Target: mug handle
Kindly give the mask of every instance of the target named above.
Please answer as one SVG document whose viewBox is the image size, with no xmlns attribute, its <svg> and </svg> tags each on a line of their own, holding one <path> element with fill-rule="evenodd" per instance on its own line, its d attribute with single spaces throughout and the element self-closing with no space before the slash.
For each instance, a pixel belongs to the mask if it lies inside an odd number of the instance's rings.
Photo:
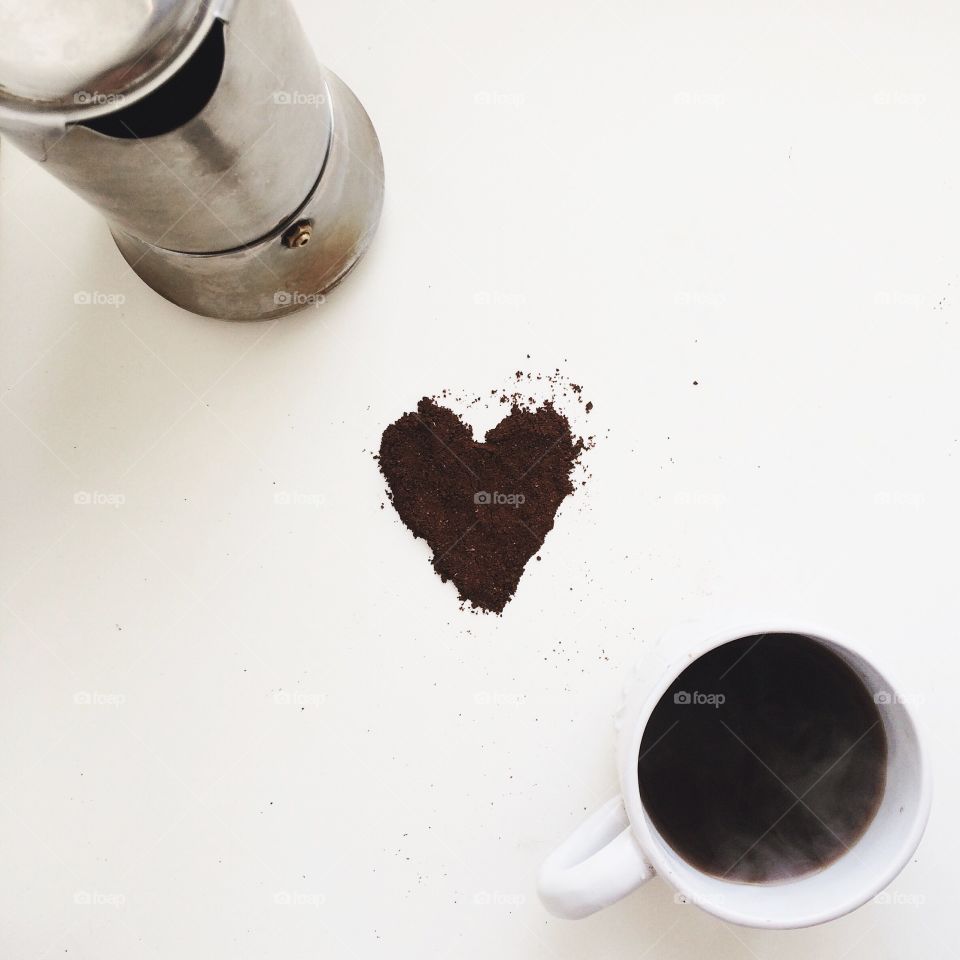
<svg viewBox="0 0 960 960">
<path fill-rule="evenodd" d="M 630 827 L 621 796 L 616 796 L 596 811 L 543 862 L 538 877 L 538 894 L 550 913 L 565 919 L 583 918 L 619 900 L 651 878 L 655 872 L 642 852 Z"/>
</svg>

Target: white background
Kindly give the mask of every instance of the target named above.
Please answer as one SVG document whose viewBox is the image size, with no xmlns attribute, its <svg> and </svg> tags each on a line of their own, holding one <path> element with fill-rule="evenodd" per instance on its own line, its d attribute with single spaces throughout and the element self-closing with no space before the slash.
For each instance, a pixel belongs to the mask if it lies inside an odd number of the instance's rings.
<svg viewBox="0 0 960 960">
<path fill-rule="evenodd" d="M 958 11 L 951 3 L 671 4 L 489 0 L 483 4 L 367 0 L 349 5 L 297 4 L 318 52 L 360 95 L 381 133 L 388 192 L 381 230 L 367 259 L 324 306 L 275 323 L 241 325 L 196 318 L 162 301 L 128 271 L 97 214 L 7 146 L 0 161 L 0 513 L 0 950 L 4 958 L 545 958 L 946 958 L 957 942 L 957 558 L 960 481 Z M 831 622 L 878 654 L 922 705 L 936 767 L 934 812 L 921 849 L 882 903 L 815 930 L 782 933 L 735 929 L 683 905 L 659 881 L 599 915 L 576 924 L 550 919 L 535 898 L 534 872 L 551 847 L 615 789 L 611 717 L 628 671 L 671 624 L 730 606 Z M 468 394 L 504 385 L 516 368 L 548 371 L 558 365 L 584 386 L 599 444 L 589 455 L 590 484 L 570 500 L 502 618 L 465 613 L 385 500 L 372 454 L 385 424 L 444 386 Z M 75 306 L 78 291 L 124 295 L 124 305 Z M 470 415 L 485 430 L 500 413 L 480 409 Z"/>
</svg>

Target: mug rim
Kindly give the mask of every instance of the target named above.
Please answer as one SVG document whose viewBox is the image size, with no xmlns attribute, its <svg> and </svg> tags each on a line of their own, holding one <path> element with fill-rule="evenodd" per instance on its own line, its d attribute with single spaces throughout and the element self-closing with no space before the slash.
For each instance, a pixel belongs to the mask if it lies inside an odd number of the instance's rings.
<svg viewBox="0 0 960 960">
<path fill-rule="evenodd" d="M 653 710 L 678 676 L 691 664 L 712 650 L 738 639 L 761 634 L 793 634 L 836 647 L 870 665 L 886 681 L 889 692 L 896 694 L 901 688 L 892 682 L 887 670 L 835 631 L 803 622 L 765 620 L 717 630 L 705 629 L 702 639 L 672 661 L 643 699 L 627 706 L 625 718 L 628 722 L 621 728 L 618 770 L 621 793 L 631 830 L 656 873 L 688 901 L 715 916 L 744 926 L 785 929 L 811 926 L 843 916 L 872 899 L 900 873 L 918 846 L 928 821 L 932 795 L 932 778 L 925 745 L 925 735 L 910 704 L 899 700 L 916 734 L 916 759 L 919 772 L 919 801 L 917 813 L 897 856 L 891 858 L 886 868 L 861 890 L 838 900 L 835 907 L 810 916 L 785 919 L 772 916 L 765 918 L 698 897 L 687 885 L 684 878 L 672 871 L 653 829 L 638 789 L 636 765 L 644 732 Z M 742 886 L 738 881 L 715 877 L 688 864 L 693 871 L 721 883 Z"/>
</svg>

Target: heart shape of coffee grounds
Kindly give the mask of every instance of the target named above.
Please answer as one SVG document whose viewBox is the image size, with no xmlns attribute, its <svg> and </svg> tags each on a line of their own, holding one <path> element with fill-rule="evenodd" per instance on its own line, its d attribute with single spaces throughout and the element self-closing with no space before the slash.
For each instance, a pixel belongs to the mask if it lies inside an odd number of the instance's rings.
<svg viewBox="0 0 960 960">
<path fill-rule="evenodd" d="M 457 587 L 461 600 L 488 611 L 500 613 L 516 591 L 527 562 L 539 551 L 563 500 L 574 491 L 572 473 L 585 444 L 573 437 L 568 420 L 548 402 L 538 409 L 526 409 L 514 404 L 508 416 L 487 433 L 483 443 L 474 439 L 472 429 L 453 412 L 426 397 L 419 402 L 416 412 L 407 413 L 384 430 L 379 455 L 379 466 L 389 486 L 390 498 L 403 523 L 432 549 L 432 564 L 443 581 L 450 580 Z"/>
</svg>

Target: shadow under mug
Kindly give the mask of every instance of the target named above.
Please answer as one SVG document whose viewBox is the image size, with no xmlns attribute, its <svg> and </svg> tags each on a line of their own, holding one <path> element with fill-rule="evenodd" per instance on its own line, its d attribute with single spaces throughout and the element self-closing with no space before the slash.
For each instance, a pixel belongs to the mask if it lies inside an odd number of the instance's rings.
<svg viewBox="0 0 960 960">
<path fill-rule="evenodd" d="M 869 660 L 831 632 L 767 623 L 701 635 L 652 689 L 638 685 L 628 695 L 621 717 L 617 754 L 621 792 L 593 814 L 545 860 L 538 875 L 538 892 L 545 906 L 556 916 L 571 919 L 583 918 L 623 898 L 656 874 L 677 890 L 678 897 L 732 923 L 763 928 L 794 928 L 814 925 L 840 917 L 872 899 L 900 872 L 917 848 L 928 818 L 931 799 L 931 780 L 915 718 L 901 693 Z M 691 663 L 711 650 L 740 638 L 785 633 L 810 639 L 838 656 L 855 672 L 877 705 L 887 742 L 886 779 L 879 807 L 860 838 L 841 856 L 815 872 L 776 882 L 744 883 L 707 874 L 686 861 L 667 843 L 643 807 L 638 778 L 638 761 L 643 733 L 655 707 L 677 678 Z"/>
</svg>

